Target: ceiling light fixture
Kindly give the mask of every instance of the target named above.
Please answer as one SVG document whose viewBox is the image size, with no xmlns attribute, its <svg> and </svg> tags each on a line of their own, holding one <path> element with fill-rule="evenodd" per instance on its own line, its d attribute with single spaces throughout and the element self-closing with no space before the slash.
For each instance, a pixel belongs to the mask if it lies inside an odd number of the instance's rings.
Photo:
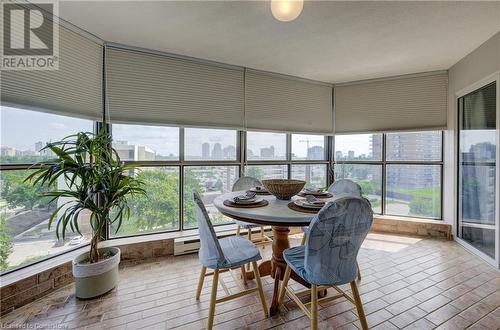
<svg viewBox="0 0 500 330">
<path fill-rule="evenodd" d="M 271 10 L 273 15 L 276 19 L 280 21 L 287 22 L 292 21 L 298 17 L 302 11 L 304 3 L 304 0 L 271 0 Z"/>
</svg>

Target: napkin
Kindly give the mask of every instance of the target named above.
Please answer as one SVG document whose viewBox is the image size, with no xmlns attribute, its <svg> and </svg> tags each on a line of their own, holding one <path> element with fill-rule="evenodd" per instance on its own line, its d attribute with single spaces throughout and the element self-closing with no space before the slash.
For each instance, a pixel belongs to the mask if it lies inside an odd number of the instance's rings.
<svg viewBox="0 0 500 330">
<path fill-rule="evenodd" d="M 325 203 L 326 202 L 322 201 L 311 195 L 308 195 L 307 194 L 306 199 L 309 204 L 316 205 L 324 205 Z"/>
<path fill-rule="evenodd" d="M 251 200 L 255 198 L 256 194 L 255 192 L 248 191 L 244 194 L 246 195 L 240 195 L 233 198 L 234 202 L 243 201 L 247 201 Z"/>
</svg>

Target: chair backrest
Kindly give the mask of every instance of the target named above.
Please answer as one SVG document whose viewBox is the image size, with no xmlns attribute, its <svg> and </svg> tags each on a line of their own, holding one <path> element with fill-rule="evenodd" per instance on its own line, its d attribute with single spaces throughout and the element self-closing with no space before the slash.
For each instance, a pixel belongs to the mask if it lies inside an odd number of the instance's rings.
<svg viewBox="0 0 500 330">
<path fill-rule="evenodd" d="M 359 249 L 370 229 L 373 221 L 373 213 L 369 201 L 364 198 L 351 196 L 345 196 L 327 204 L 313 219 L 310 225 L 305 248 L 305 269 L 313 284 L 338 285 L 349 283 L 357 277 L 357 265 L 356 260 Z"/>
<path fill-rule="evenodd" d="M 198 222 L 198 226 L 200 238 L 200 247 L 199 254 L 200 260 L 213 260 L 217 265 L 224 263 L 225 258 L 219 243 L 214 229 L 204 204 L 201 197 L 197 191 L 194 188 L 192 191 L 195 204 L 195 210 Z"/>
<path fill-rule="evenodd" d="M 362 196 L 362 190 L 360 186 L 358 184 L 351 180 L 347 179 L 340 179 L 333 182 L 328 189 L 329 192 L 333 194 L 348 194 L 353 196 L 360 197 Z"/>
<path fill-rule="evenodd" d="M 255 178 L 247 176 L 242 176 L 235 182 L 232 188 L 232 191 L 238 191 L 247 190 L 254 187 L 262 185 L 261 181 Z"/>
</svg>

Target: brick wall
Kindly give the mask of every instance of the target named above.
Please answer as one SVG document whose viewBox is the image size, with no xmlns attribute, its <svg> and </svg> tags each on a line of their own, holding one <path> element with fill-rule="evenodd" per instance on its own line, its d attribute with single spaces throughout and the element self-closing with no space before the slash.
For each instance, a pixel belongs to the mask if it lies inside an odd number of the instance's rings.
<svg viewBox="0 0 500 330">
<path fill-rule="evenodd" d="M 13 283 L 0 288 L 0 316 L 4 315 L 41 297 L 61 287 L 73 282 L 72 267 L 71 260 L 55 267 L 43 271 Z M 173 255 L 174 239 L 167 239 L 165 240 L 148 241 L 136 243 L 120 245 L 121 255 L 121 260 L 125 262 L 137 260 L 142 260 L 155 257 L 159 257 Z"/>
</svg>

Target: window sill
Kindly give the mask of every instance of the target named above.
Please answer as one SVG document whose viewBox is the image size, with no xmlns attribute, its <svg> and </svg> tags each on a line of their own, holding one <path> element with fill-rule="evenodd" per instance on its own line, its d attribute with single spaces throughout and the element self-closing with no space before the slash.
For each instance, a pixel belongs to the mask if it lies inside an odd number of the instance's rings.
<svg viewBox="0 0 500 330">
<path fill-rule="evenodd" d="M 105 247 L 114 246 L 122 248 L 122 260 L 132 259 L 133 256 L 127 257 L 127 250 L 133 250 L 135 256 L 139 252 L 139 249 L 144 249 L 144 244 L 150 244 L 157 248 L 169 248 L 169 241 L 173 243 L 174 239 L 191 238 L 189 237 L 198 238 L 200 232 L 196 229 L 189 229 L 184 231 L 180 231 L 163 233 L 154 233 L 142 235 L 125 237 L 117 237 L 100 243 L 100 247 Z M 48 259 L 39 262 L 11 272 L 1 276 L 0 288 L 8 286 L 16 282 L 22 281 L 28 278 L 51 270 L 62 266 L 72 261 L 77 256 L 89 250 L 89 245 L 87 244 L 76 249 Z M 216 233 L 221 236 L 234 234 L 237 225 L 231 224 L 215 226 Z M 172 249 L 168 250 L 169 254 L 173 255 L 173 244 Z"/>
<path fill-rule="evenodd" d="M 452 226 L 442 220 L 415 218 L 397 216 L 375 215 L 372 227 L 372 231 L 399 234 L 434 237 L 438 238 L 442 238 L 450 240 L 452 239 Z"/>
</svg>

